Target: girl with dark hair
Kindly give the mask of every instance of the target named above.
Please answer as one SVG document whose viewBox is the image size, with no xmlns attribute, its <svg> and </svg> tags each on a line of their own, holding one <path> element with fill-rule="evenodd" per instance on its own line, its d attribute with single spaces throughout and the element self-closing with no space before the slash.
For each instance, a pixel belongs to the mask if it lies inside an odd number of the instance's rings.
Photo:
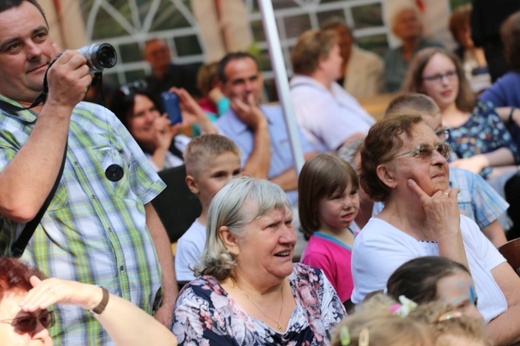
<svg viewBox="0 0 520 346">
<path fill-rule="evenodd" d="M 309 241 L 301 259 L 302 263 L 321 269 L 335 288 L 342 302 L 349 300 L 353 289 L 353 282 L 351 272 L 351 257 L 354 238 L 354 233 L 350 227 L 358 213 L 360 205 L 358 190 L 359 184 L 357 174 L 351 166 L 338 156 L 328 153 L 321 153 L 308 160 L 304 165 L 299 176 L 298 189 L 299 195 L 298 206 L 301 225 L 305 238 Z"/>
<path fill-rule="evenodd" d="M 387 294 L 392 298 L 397 300 L 399 296 L 403 295 L 419 304 L 440 301 L 463 313 L 476 319 L 482 322 L 482 315 L 477 308 L 477 298 L 474 284 L 468 269 L 463 265 L 445 257 L 435 256 L 426 256 L 413 259 L 401 265 L 390 277 L 387 282 Z"/>
</svg>

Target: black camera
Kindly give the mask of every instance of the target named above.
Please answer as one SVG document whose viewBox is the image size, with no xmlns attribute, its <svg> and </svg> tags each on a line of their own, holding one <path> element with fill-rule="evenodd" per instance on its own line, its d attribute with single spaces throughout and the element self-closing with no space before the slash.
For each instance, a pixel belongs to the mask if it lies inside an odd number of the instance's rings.
<svg viewBox="0 0 520 346">
<path fill-rule="evenodd" d="M 107 43 L 103 43 L 99 44 L 94 44 L 77 49 L 87 60 L 87 64 L 89 67 L 92 73 L 102 72 L 106 69 L 111 68 L 115 66 L 117 62 L 117 54 L 113 46 Z"/>
</svg>

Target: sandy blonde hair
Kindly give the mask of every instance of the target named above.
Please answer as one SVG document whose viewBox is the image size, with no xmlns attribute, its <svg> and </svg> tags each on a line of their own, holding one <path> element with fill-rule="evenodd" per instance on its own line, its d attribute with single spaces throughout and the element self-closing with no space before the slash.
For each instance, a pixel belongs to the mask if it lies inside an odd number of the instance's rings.
<svg viewBox="0 0 520 346">
<path fill-rule="evenodd" d="M 217 157 L 225 153 L 230 152 L 235 154 L 240 158 L 241 154 L 237 145 L 230 139 L 224 136 L 216 134 L 204 134 L 191 140 L 184 153 L 184 158 L 186 169 L 186 173 L 196 178 L 199 174 L 202 171 Z"/>
</svg>

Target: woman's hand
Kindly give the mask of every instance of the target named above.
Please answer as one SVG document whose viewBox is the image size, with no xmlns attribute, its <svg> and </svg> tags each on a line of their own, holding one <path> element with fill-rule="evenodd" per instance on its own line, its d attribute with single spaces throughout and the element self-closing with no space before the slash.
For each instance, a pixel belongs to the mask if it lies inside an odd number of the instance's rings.
<svg viewBox="0 0 520 346">
<path fill-rule="evenodd" d="M 484 169 L 490 165 L 487 159 L 484 155 L 476 155 L 469 158 L 459 159 L 452 162 L 449 164 L 452 166 L 468 170 L 476 174 L 478 174 Z"/>
<path fill-rule="evenodd" d="M 422 206 L 426 216 L 426 221 L 421 230 L 425 240 L 429 240 L 437 242 L 438 246 L 439 255 L 446 257 L 468 266 L 460 227 L 460 212 L 457 202 L 457 197 L 460 190 L 457 188 L 436 192 L 431 196 L 425 193 L 419 185 L 413 180 L 409 178 L 408 185 L 418 198 Z"/>
<path fill-rule="evenodd" d="M 169 92 L 173 92 L 177 94 L 179 98 L 182 114 L 183 119 L 182 124 L 183 127 L 190 126 L 194 124 L 198 124 L 201 128 L 204 133 L 218 133 L 218 131 L 204 111 L 196 101 L 192 97 L 186 90 L 179 88 L 172 87 Z"/>
<path fill-rule="evenodd" d="M 23 311 L 32 312 L 41 309 L 45 309 L 54 304 L 76 305 L 86 310 L 90 310 L 97 306 L 102 301 L 102 291 L 100 287 L 73 281 L 52 278 L 41 280 L 35 276 L 31 276 L 30 281 L 33 287 L 27 294 L 20 304 Z"/>
<path fill-rule="evenodd" d="M 171 144 L 172 140 L 176 133 L 175 128 L 172 127 L 170 121 L 164 113 L 163 115 L 155 119 L 153 126 L 155 130 L 156 136 L 155 140 L 156 148 L 161 149 L 164 151 L 168 150 Z"/>
<path fill-rule="evenodd" d="M 176 339 L 172 332 L 145 312 L 130 302 L 117 296 L 111 295 L 104 311 L 96 317 L 110 336 L 116 345 L 135 346 L 148 344 L 170 346 L 177 345 Z M 41 280 L 34 276 L 29 279 L 33 287 L 24 298 L 20 305 L 23 311 L 30 312 L 46 308 L 53 304 L 63 304 L 79 306 L 85 310 L 92 310 L 101 303 L 103 296 L 102 288 L 94 285 L 71 281 L 52 278 Z"/>
<path fill-rule="evenodd" d="M 425 193 L 419 185 L 413 180 L 409 178 L 408 184 L 419 200 L 424 210 L 426 217 L 426 226 L 423 230 L 424 236 L 429 240 L 438 241 L 438 238 L 448 235 L 452 235 L 460 233 L 460 213 L 457 202 L 457 196 L 460 189 L 448 189 L 444 191 L 438 191 L 431 196 Z"/>
<path fill-rule="evenodd" d="M 218 86 L 216 86 L 210 90 L 208 94 L 208 98 L 213 102 L 216 104 L 220 99 L 225 97 L 221 90 Z"/>
</svg>

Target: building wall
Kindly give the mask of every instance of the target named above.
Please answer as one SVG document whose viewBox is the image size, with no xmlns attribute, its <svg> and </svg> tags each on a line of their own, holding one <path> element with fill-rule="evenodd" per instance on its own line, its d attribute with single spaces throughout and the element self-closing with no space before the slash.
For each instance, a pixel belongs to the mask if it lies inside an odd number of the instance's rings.
<svg viewBox="0 0 520 346">
<path fill-rule="evenodd" d="M 127 0 L 81 0 L 80 4 L 87 40 L 91 42 L 109 42 L 117 49 L 119 60 L 118 65 L 105 73 L 105 78 L 117 84 L 133 81 L 142 77 L 149 72 L 149 67 L 142 57 L 142 49 L 146 40 L 153 37 L 161 37 L 167 40 L 172 50 L 175 62 L 182 64 L 204 64 L 206 56 L 213 56 L 205 50 L 198 25 L 190 0 L 151 0 L 147 1 Z M 300 33 L 309 28 L 317 28 L 324 19 L 333 16 L 343 18 L 353 29 L 354 36 L 360 46 L 382 55 L 388 48 L 396 43 L 388 28 L 388 13 L 402 2 L 416 0 L 272 0 L 282 49 L 289 75 L 290 71 L 289 53 Z M 243 0 L 247 15 L 246 19 L 250 28 L 255 46 L 259 54 L 266 81 L 266 88 L 269 99 L 275 99 L 273 83 L 273 76 L 259 8 L 256 0 Z M 441 3 L 448 9 L 448 0 L 421 0 L 432 3 Z M 74 0 L 61 0 L 64 13 Z M 467 2 L 470 0 L 451 0 L 451 3 Z M 56 0 L 41 0 L 49 3 Z"/>
</svg>

